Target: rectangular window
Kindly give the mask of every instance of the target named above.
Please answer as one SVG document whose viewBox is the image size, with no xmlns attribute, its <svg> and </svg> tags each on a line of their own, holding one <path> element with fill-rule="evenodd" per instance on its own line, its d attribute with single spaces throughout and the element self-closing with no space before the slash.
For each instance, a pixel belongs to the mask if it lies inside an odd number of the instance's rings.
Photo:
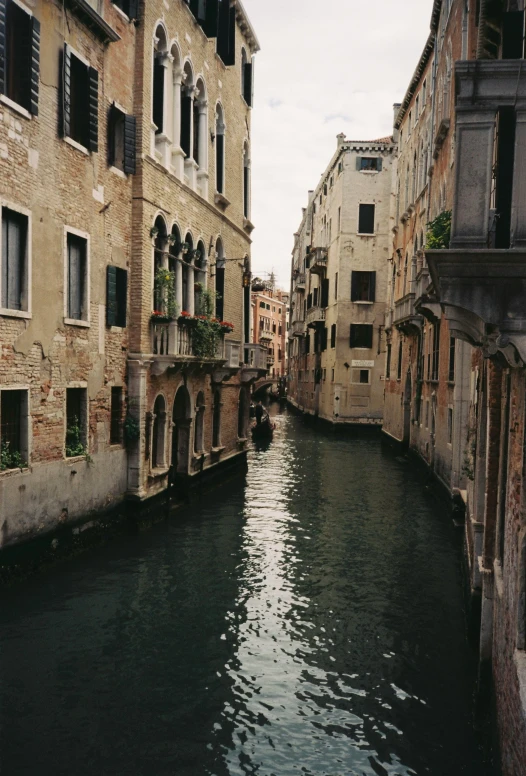
<svg viewBox="0 0 526 776">
<path fill-rule="evenodd" d="M 390 379 L 391 363 L 392 345 L 388 343 L 387 347 L 386 364 L 386 374 L 385 376 L 386 380 Z"/>
<path fill-rule="evenodd" d="M 3 389 L 0 394 L 0 448 L 2 455 L 0 459 L 0 471 L 4 468 L 19 468 L 27 464 L 28 460 L 28 390 L 7 390 Z"/>
<path fill-rule="evenodd" d="M 366 369 L 362 369 L 361 371 L 360 369 L 359 382 L 362 384 L 369 384 L 370 380 L 370 370 Z"/>
<path fill-rule="evenodd" d="M 356 302 L 375 302 L 376 278 L 376 271 L 353 271 L 351 279 L 351 301 Z"/>
<path fill-rule="evenodd" d="M 373 326 L 369 324 L 350 324 L 350 348 L 365 348 L 369 349 L 372 348 L 373 342 Z"/>
<path fill-rule="evenodd" d="M 67 308 L 66 317 L 73 321 L 88 321 L 88 305 L 87 301 L 88 279 L 88 240 L 71 233 L 67 232 Z"/>
<path fill-rule="evenodd" d="M 78 143 L 83 147 L 94 152 L 98 152 L 98 72 L 73 53 L 70 47 L 66 43 L 63 56 L 62 104 L 63 134 Z"/>
<path fill-rule="evenodd" d="M 125 113 L 113 103 L 110 109 L 108 124 L 108 161 L 110 165 L 120 170 L 126 174 L 135 174 L 136 170 L 136 121 L 135 117 Z"/>
<path fill-rule="evenodd" d="M 341 207 L 339 207 L 338 210 L 337 222 L 337 226 L 338 234 L 340 233 L 341 229 Z"/>
<path fill-rule="evenodd" d="M 87 393 L 85 388 L 68 388 L 66 391 L 66 417 L 65 440 L 65 449 L 66 457 L 72 457 L 86 454 L 87 448 Z"/>
<path fill-rule="evenodd" d="M 1 281 L 1 307 L 7 310 L 20 311 L 29 311 L 28 298 L 28 217 L 7 208 L 2 208 Z"/>
<path fill-rule="evenodd" d="M 359 217 L 358 234 L 374 234 L 375 212 L 375 204 L 359 204 Z"/>
<path fill-rule="evenodd" d="M 260 301 L 259 306 L 260 308 L 265 309 L 265 302 Z"/>
<path fill-rule="evenodd" d="M 123 392 L 122 387 L 111 387 L 111 394 L 110 417 L 110 444 L 122 444 L 122 424 Z"/>
<path fill-rule="evenodd" d="M 403 349 L 403 342 L 404 341 L 400 340 L 399 345 L 398 359 L 397 372 L 397 380 L 401 380 L 402 374 Z"/>
<path fill-rule="evenodd" d="M 382 159 L 374 157 L 357 157 L 357 168 L 359 171 L 378 172 L 382 170 Z"/>
<path fill-rule="evenodd" d="M 338 277 L 339 273 L 337 271 L 335 274 L 335 280 L 334 289 L 335 287 L 334 294 L 334 299 L 337 300 L 338 298 Z"/>
<path fill-rule="evenodd" d="M 448 425 L 447 429 L 448 439 L 448 444 L 452 444 L 453 428 L 453 408 L 449 406 L 448 411 Z"/>
<path fill-rule="evenodd" d="M 40 40 L 40 22 L 32 15 L 12 0 L 1 0 L 0 5 L 0 93 L 35 116 L 38 115 Z"/>
<path fill-rule="evenodd" d="M 126 327 L 127 297 L 127 270 L 115 267 L 111 265 L 107 267 L 107 294 L 106 321 L 108 326 Z"/>
<path fill-rule="evenodd" d="M 112 3 L 127 15 L 131 20 L 138 20 L 138 6 L 139 0 L 112 0 Z"/>
<path fill-rule="evenodd" d="M 332 368 L 331 371 L 331 382 L 334 382 L 335 372 L 334 368 Z"/>
<path fill-rule="evenodd" d="M 448 381 L 453 383 L 455 380 L 455 351 L 456 341 L 454 337 L 450 337 L 449 358 Z"/>
<path fill-rule="evenodd" d="M 433 325 L 433 334 L 431 366 L 431 380 L 436 381 L 439 379 L 439 357 L 440 335 L 440 322 Z"/>
<path fill-rule="evenodd" d="M 332 324 L 331 327 L 331 349 L 334 349 L 336 345 L 336 324 Z"/>
</svg>

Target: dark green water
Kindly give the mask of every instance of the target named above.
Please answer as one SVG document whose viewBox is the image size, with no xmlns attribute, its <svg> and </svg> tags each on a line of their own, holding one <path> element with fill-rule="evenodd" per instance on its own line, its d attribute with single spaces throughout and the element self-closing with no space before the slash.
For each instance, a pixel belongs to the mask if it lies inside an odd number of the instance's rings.
<svg viewBox="0 0 526 776">
<path fill-rule="evenodd" d="M 338 438 L 307 429 L 299 418 L 281 415 L 274 443 L 267 451 L 251 451 L 246 485 L 216 492 L 148 532 L 119 540 L 0 594 L 0 772 L 2 776 L 49 775 L 189 776 L 288 775 L 327 776 L 451 776 L 486 773 L 472 725 L 473 663 L 465 635 L 458 535 L 409 467 L 382 451 L 378 440 Z"/>
</svg>

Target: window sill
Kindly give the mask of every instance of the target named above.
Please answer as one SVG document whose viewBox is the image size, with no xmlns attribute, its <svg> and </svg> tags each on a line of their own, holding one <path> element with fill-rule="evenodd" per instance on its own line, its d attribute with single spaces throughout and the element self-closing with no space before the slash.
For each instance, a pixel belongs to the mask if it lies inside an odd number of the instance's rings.
<svg viewBox="0 0 526 776">
<path fill-rule="evenodd" d="M 357 236 L 366 237 L 375 237 L 376 235 L 376 233 L 363 233 L 357 232 Z"/>
<path fill-rule="evenodd" d="M 360 173 L 367 174 L 377 174 L 381 171 L 377 170 L 359 170 Z"/>
<path fill-rule="evenodd" d="M 87 148 L 73 139 L 67 136 L 63 138 L 67 144 L 84 154 L 84 155 L 89 156 L 89 152 Z"/>
<path fill-rule="evenodd" d="M 23 117 L 30 120 L 32 119 L 31 113 L 26 109 L 5 95 L 0 93 L 0 103 L 4 104 L 18 114 Z"/>
<path fill-rule="evenodd" d="M 211 449 L 211 453 L 214 454 L 219 454 L 225 450 L 225 446 L 221 446 L 217 447 L 212 447 Z"/>
<path fill-rule="evenodd" d="M 13 310 L 6 308 L 0 308 L 0 316 L 27 319 L 32 319 L 32 313 L 25 311 Z"/>
<path fill-rule="evenodd" d="M 70 325 L 79 327 L 84 328 L 89 328 L 91 324 L 87 321 L 72 319 L 68 318 L 64 318 L 64 322 L 66 325 Z"/>
<path fill-rule="evenodd" d="M 229 200 L 221 193 L 217 192 L 215 192 L 214 197 L 214 203 L 225 209 L 231 204 Z"/>
<path fill-rule="evenodd" d="M 161 479 L 169 474 L 169 468 L 153 468 L 148 475 L 148 479 L 152 480 Z"/>
<path fill-rule="evenodd" d="M 25 474 L 30 473 L 30 468 L 27 466 L 20 468 L 10 468 L 0 471 L 0 478 L 8 477 L 10 476 L 14 476 L 18 474 Z"/>
<path fill-rule="evenodd" d="M 113 165 L 109 167 L 110 172 L 111 172 L 117 176 L 126 180 L 127 176 L 123 171 Z"/>
<path fill-rule="evenodd" d="M 89 454 L 87 450 L 83 455 L 73 456 L 69 457 L 65 455 L 64 459 L 66 463 L 72 463 L 70 464 L 86 461 L 86 458 L 88 454 Z"/>
<path fill-rule="evenodd" d="M 359 300 L 352 300 L 354 304 L 363 305 L 372 305 L 375 303 L 371 301 Z"/>
</svg>

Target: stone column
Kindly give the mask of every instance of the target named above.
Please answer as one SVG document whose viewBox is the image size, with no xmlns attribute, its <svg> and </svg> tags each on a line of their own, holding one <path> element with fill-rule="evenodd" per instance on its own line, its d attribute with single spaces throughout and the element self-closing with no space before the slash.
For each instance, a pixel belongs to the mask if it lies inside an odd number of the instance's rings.
<svg viewBox="0 0 526 776">
<path fill-rule="evenodd" d="M 199 113 L 199 121 L 198 134 L 199 150 L 198 154 L 199 164 L 197 175 L 197 182 L 200 189 L 201 196 L 206 199 L 208 198 L 208 185 L 209 175 L 208 170 L 209 166 L 208 157 L 208 101 L 204 99 L 199 101 L 198 105 Z"/>
<path fill-rule="evenodd" d="M 176 261 L 175 274 L 176 272 L 176 300 L 179 314 L 183 309 L 183 273 L 182 260 L 178 257 Z"/>
<path fill-rule="evenodd" d="M 188 273 L 187 281 L 188 295 L 188 311 L 191 315 L 195 315 L 195 290 L 194 292 L 195 279 L 194 266 L 190 264 L 187 271 Z"/>
<path fill-rule="evenodd" d="M 511 226 L 511 247 L 525 249 L 526 245 L 526 104 L 521 104 L 516 110 L 516 126 L 515 149 L 513 180 Z"/>
<path fill-rule="evenodd" d="M 194 190 L 196 187 L 196 177 L 197 165 L 193 157 L 194 149 L 194 102 L 198 93 L 198 91 L 195 86 L 189 86 L 187 92 L 190 99 L 190 140 L 189 155 L 184 162 L 184 171 L 185 175 L 188 179 L 188 186 Z"/>
<path fill-rule="evenodd" d="M 184 174 L 184 153 L 180 145 L 181 139 L 181 89 L 187 74 L 179 67 L 174 69 L 173 74 L 173 92 L 172 131 L 173 138 L 172 155 L 172 168 L 175 175 L 179 180 L 183 180 Z"/>
<path fill-rule="evenodd" d="M 455 170 L 455 192 L 452 218 L 451 249 L 476 248 L 483 249 L 487 248 L 492 177 L 496 110 L 475 110 L 470 106 L 465 109 L 461 107 L 457 108 Z"/>
<path fill-rule="evenodd" d="M 169 169 L 171 163 L 170 156 L 171 139 L 168 133 L 167 122 L 169 99 L 170 80 L 168 77 L 168 71 L 171 67 L 172 63 L 174 59 L 172 55 L 167 52 L 162 52 L 157 55 L 159 61 L 165 70 L 164 79 L 163 104 L 163 128 L 161 132 L 156 134 L 155 141 L 156 151 L 160 158 L 162 165 Z"/>
</svg>

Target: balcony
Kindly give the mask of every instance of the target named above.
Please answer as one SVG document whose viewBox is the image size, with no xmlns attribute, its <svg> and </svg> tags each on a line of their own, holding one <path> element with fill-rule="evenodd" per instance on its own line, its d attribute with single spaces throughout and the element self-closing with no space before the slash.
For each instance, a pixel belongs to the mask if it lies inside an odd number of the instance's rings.
<svg viewBox="0 0 526 776">
<path fill-rule="evenodd" d="M 297 273 L 293 279 L 293 287 L 295 291 L 305 291 L 306 277 L 305 273 Z"/>
<path fill-rule="evenodd" d="M 267 369 L 271 367 L 274 363 L 274 357 L 272 356 L 267 356 Z"/>
<path fill-rule="evenodd" d="M 441 310 L 440 305 L 436 299 L 434 292 L 429 270 L 426 266 L 422 266 L 416 277 L 415 290 L 415 309 L 417 313 L 433 323 L 441 319 Z"/>
<path fill-rule="evenodd" d="M 244 345 L 243 364 L 240 375 L 242 383 L 246 385 L 252 383 L 257 379 L 266 375 L 267 371 L 266 359 L 268 351 L 266 347 L 258 344 L 251 343 Z"/>
<path fill-rule="evenodd" d="M 312 307 L 307 309 L 305 322 L 307 326 L 314 326 L 325 321 L 326 317 L 326 309 L 319 307 Z"/>
<path fill-rule="evenodd" d="M 455 63 L 457 97 L 455 161 L 455 193 L 449 250 L 426 251 L 426 257 L 437 298 L 449 321 L 451 334 L 481 348 L 487 357 L 501 355 L 511 367 L 526 362 L 526 310 L 524 306 L 526 295 L 526 185 L 526 73 L 522 60 L 477 60 Z M 495 175 L 509 174 L 513 184 L 496 189 L 497 202 L 492 201 L 492 188 Z M 496 132 L 499 114 L 502 119 Z"/>
<path fill-rule="evenodd" d="M 220 337 L 215 354 L 204 356 L 196 351 L 192 339 L 192 332 L 187 323 L 179 323 L 175 321 L 163 323 L 153 321 L 150 323 L 152 340 L 152 353 L 154 357 L 154 364 L 151 372 L 156 375 L 162 374 L 169 368 L 173 368 L 186 363 L 196 362 L 202 365 L 209 364 L 212 368 L 225 360 L 225 343 L 224 336 Z"/>
<path fill-rule="evenodd" d="M 395 301 L 392 324 L 402 331 L 409 334 L 420 330 L 422 321 L 421 317 L 415 312 L 415 294 L 411 292 L 399 299 Z"/>
<path fill-rule="evenodd" d="M 262 342 L 271 342 L 273 339 L 274 335 L 271 331 L 265 330 L 260 330 L 259 333 L 259 340 Z"/>
<path fill-rule="evenodd" d="M 224 363 L 213 372 L 212 377 L 212 382 L 217 383 L 224 382 L 237 373 L 241 367 L 241 342 L 233 340 L 225 340 L 223 353 L 224 359 Z"/>
<path fill-rule="evenodd" d="M 312 248 L 307 257 L 308 266 L 312 274 L 324 274 L 327 268 L 328 262 L 328 250 L 325 248 Z"/>
<path fill-rule="evenodd" d="M 291 323 L 289 331 L 289 336 L 297 336 L 299 337 L 305 335 L 305 321 L 296 320 Z"/>
</svg>

